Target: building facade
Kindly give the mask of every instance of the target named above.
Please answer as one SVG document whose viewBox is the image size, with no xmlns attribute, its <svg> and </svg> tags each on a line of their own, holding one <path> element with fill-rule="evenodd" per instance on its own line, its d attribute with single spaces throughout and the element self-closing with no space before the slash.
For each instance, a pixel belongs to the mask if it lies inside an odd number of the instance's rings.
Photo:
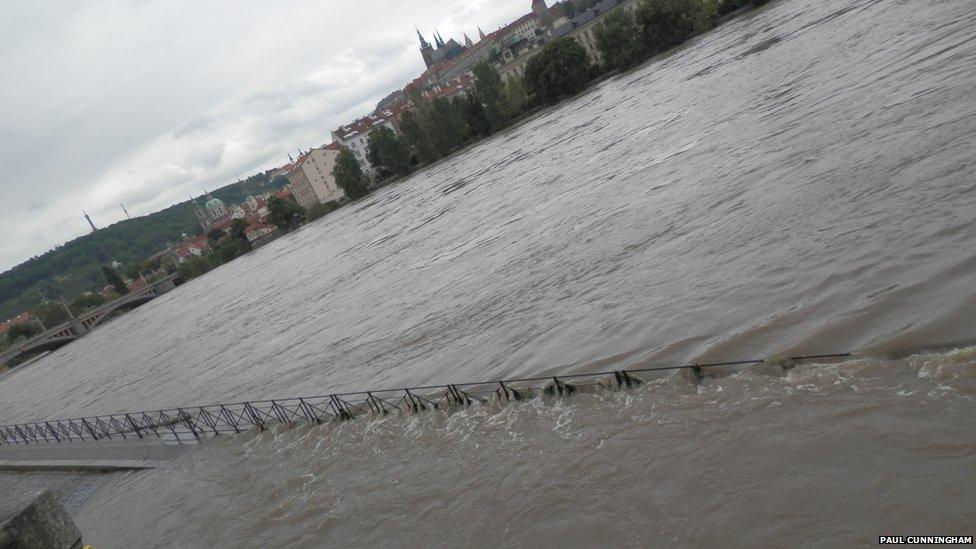
<svg viewBox="0 0 976 549">
<path fill-rule="evenodd" d="M 334 143 L 351 151 L 366 173 L 372 177 L 375 171 L 368 159 L 368 139 L 371 132 L 381 126 L 386 127 L 399 134 L 398 123 L 404 106 L 401 105 L 390 109 L 376 112 L 337 129 L 332 132 L 332 137 Z"/>
<path fill-rule="evenodd" d="M 638 0 L 603 0 L 596 5 L 570 18 L 566 17 L 562 10 L 555 7 L 550 10 L 549 21 L 551 22 L 544 32 L 546 43 L 563 38 L 572 38 L 582 45 L 593 63 L 602 63 L 602 55 L 597 45 L 596 38 L 596 27 L 604 15 L 616 8 L 634 10 L 639 5 Z M 542 48 L 531 48 L 524 50 L 524 55 L 514 56 L 509 59 L 504 59 L 498 69 L 503 79 L 514 76 L 523 77 L 527 62 L 539 52 Z M 533 3 L 534 14 L 539 9 L 537 3 Z"/>
<path fill-rule="evenodd" d="M 342 147 L 338 144 L 334 143 L 323 147 L 310 150 L 301 156 L 287 175 L 295 199 L 299 206 L 306 208 L 315 203 L 323 203 L 333 201 L 339 201 L 345 198 L 345 193 L 337 184 L 335 178 L 332 174 L 338 155 Z"/>
</svg>

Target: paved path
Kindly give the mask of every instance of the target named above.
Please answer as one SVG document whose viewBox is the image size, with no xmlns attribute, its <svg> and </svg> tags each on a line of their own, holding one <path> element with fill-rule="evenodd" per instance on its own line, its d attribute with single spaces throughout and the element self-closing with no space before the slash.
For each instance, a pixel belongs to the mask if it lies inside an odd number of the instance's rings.
<svg viewBox="0 0 976 549">
<path fill-rule="evenodd" d="M 85 441 L 17 446 L 5 446 L 0 449 L 0 471 L 114 471 L 148 469 L 160 467 L 194 445 L 178 445 L 155 439 L 142 441 L 134 441 L 130 439 L 117 441 Z"/>
</svg>

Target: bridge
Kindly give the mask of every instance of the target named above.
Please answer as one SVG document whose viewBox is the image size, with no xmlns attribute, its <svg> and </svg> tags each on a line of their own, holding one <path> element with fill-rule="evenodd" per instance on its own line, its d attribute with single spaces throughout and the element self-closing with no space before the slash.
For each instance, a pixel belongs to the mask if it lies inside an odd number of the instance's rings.
<svg viewBox="0 0 976 549">
<path fill-rule="evenodd" d="M 57 349 L 87 334 L 118 310 L 137 307 L 175 288 L 175 279 L 179 276 L 174 274 L 161 279 L 139 290 L 131 292 L 117 299 L 102 305 L 77 317 L 73 317 L 68 321 L 45 331 L 27 341 L 14 346 L 0 354 L 0 365 L 6 364 L 13 360 Z"/>
</svg>

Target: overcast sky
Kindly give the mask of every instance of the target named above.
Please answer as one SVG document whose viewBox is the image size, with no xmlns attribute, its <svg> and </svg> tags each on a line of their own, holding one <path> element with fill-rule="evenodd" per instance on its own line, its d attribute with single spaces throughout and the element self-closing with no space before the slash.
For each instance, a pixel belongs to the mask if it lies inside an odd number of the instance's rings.
<svg viewBox="0 0 976 549">
<path fill-rule="evenodd" d="M 0 272 L 89 231 L 81 210 L 86 209 L 100 228 L 124 218 L 119 203 L 123 201 L 132 216 L 144 215 L 258 171 L 286 163 L 290 152 L 327 143 L 332 128 L 370 112 L 378 100 L 409 82 L 424 70 L 414 26 L 428 34 L 436 27 L 444 37 L 461 39 L 463 31 L 476 40 L 478 24 L 487 33 L 530 11 L 530 0 L 3 0 L 0 4 L 0 75 L 0 213 L 4 230 L 0 258 Z"/>
</svg>

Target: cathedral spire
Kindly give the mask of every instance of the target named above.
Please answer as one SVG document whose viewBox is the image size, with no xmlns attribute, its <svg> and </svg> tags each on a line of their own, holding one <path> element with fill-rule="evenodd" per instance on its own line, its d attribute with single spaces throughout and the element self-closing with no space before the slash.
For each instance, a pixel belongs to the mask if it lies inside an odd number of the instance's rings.
<svg viewBox="0 0 976 549">
<path fill-rule="evenodd" d="M 431 47 L 430 45 L 423 36 L 417 28 L 415 27 L 421 45 L 421 49 L 427 49 Z"/>
<path fill-rule="evenodd" d="M 480 26 L 478 26 L 479 38 L 479 40 L 484 40 L 486 36 Z"/>
<path fill-rule="evenodd" d="M 463 36 L 464 36 L 465 46 L 469 47 L 473 46 L 473 43 L 470 37 L 465 32 Z"/>
</svg>

